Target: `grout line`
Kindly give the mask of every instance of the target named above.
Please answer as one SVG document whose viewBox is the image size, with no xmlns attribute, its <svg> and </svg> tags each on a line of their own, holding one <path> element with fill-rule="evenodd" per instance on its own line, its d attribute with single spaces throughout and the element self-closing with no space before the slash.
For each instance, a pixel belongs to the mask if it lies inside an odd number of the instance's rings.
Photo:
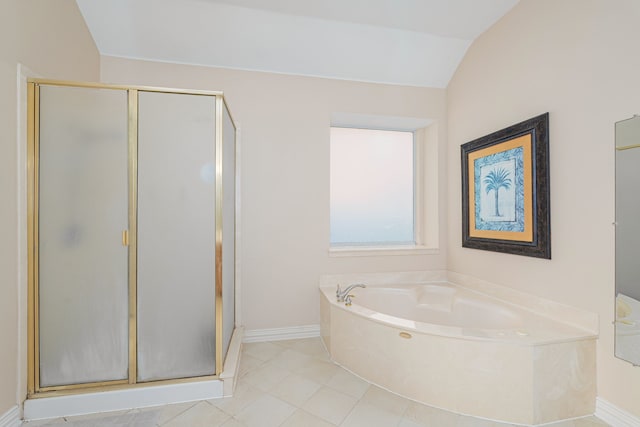
<svg viewBox="0 0 640 427">
<path fill-rule="evenodd" d="M 192 403 L 189 407 L 178 413 L 174 416 L 166 420 L 165 422 L 161 423 L 158 420 L 158 426 L 166 425 L 167 424 L 186 412 L 194 407 L 198 402 L 190 402 L 190 403 Z M 163 407 L 159 408 L 160 412 L 164 409 L 172 405 L 163 405 L 161 406 Z M 184 403 L 189 403 L 188 401 Z M 181 403 L 176 403 L 179 404 Z"/>
</svg>

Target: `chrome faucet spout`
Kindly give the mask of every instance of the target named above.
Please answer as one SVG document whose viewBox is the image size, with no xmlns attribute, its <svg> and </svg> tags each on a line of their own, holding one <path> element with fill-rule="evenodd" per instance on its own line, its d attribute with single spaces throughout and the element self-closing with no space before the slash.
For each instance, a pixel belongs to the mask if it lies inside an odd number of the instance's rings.
<svg viewBox="0 0 640 427">
<path fill-rule="evenodd" d="M 340 286 L 340 285 L 337 286 L 336 295 L 337 301 L 340 302 L 344 302 L 346 297 L 348 296 L 351 291 L 352 290 L 357 287 L 366 288 L 366 285 L 362 284 L 354 284 L 347 286 L 343 291 Z"/>
</svg>

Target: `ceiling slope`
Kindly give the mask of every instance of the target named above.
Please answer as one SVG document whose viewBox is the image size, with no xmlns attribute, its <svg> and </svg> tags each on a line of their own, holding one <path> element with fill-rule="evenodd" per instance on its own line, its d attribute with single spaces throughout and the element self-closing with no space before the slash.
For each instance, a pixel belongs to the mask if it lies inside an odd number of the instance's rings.
<svg viewBox="0 0 640 427">
<path fill-rule="evenodd" d="M 269 0 L 76 0 L 101 54 L 112 56 L 220 67 L 393 84 L 445 88 L 472 41 L 514 6 L 518 0 Z"/>
</svg>

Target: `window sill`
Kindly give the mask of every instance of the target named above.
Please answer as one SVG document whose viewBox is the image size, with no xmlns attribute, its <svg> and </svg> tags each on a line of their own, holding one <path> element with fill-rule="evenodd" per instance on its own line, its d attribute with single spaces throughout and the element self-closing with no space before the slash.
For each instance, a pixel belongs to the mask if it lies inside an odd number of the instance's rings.
<svg viewBox="0 0 640 427">
<path fill-rule="evenodd" d="M 329 257 L 343 257 L 366 256 L 387 256 L 410 255 L 425 255 L 438 254 L 439 252 L 438 248 L 432 248 L 420 245 L 404 246 L 399 245 L 397 246 L 338 246 L 329 248 Z"/>
</svg>

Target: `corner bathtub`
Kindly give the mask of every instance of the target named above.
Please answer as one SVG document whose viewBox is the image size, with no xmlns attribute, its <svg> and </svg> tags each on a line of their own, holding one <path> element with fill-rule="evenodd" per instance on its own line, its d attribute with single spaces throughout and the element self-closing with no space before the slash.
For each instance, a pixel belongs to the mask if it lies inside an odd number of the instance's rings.
<svg viewBox="0 0 640 427">
<path fill-rule="evenodd" d="M 418 283 L 368 286 L 354 289 L 351 307 L 336 301 L 335 286 L 321 286 L 321 335 L 333 360 L 368 381 L 416 401 L 455 412 L 515 424 L 534 425 L 594 414 L 595 400 L 595 333 L 538 315 L 524 308 L 445 282 Z"/>
</svg>

